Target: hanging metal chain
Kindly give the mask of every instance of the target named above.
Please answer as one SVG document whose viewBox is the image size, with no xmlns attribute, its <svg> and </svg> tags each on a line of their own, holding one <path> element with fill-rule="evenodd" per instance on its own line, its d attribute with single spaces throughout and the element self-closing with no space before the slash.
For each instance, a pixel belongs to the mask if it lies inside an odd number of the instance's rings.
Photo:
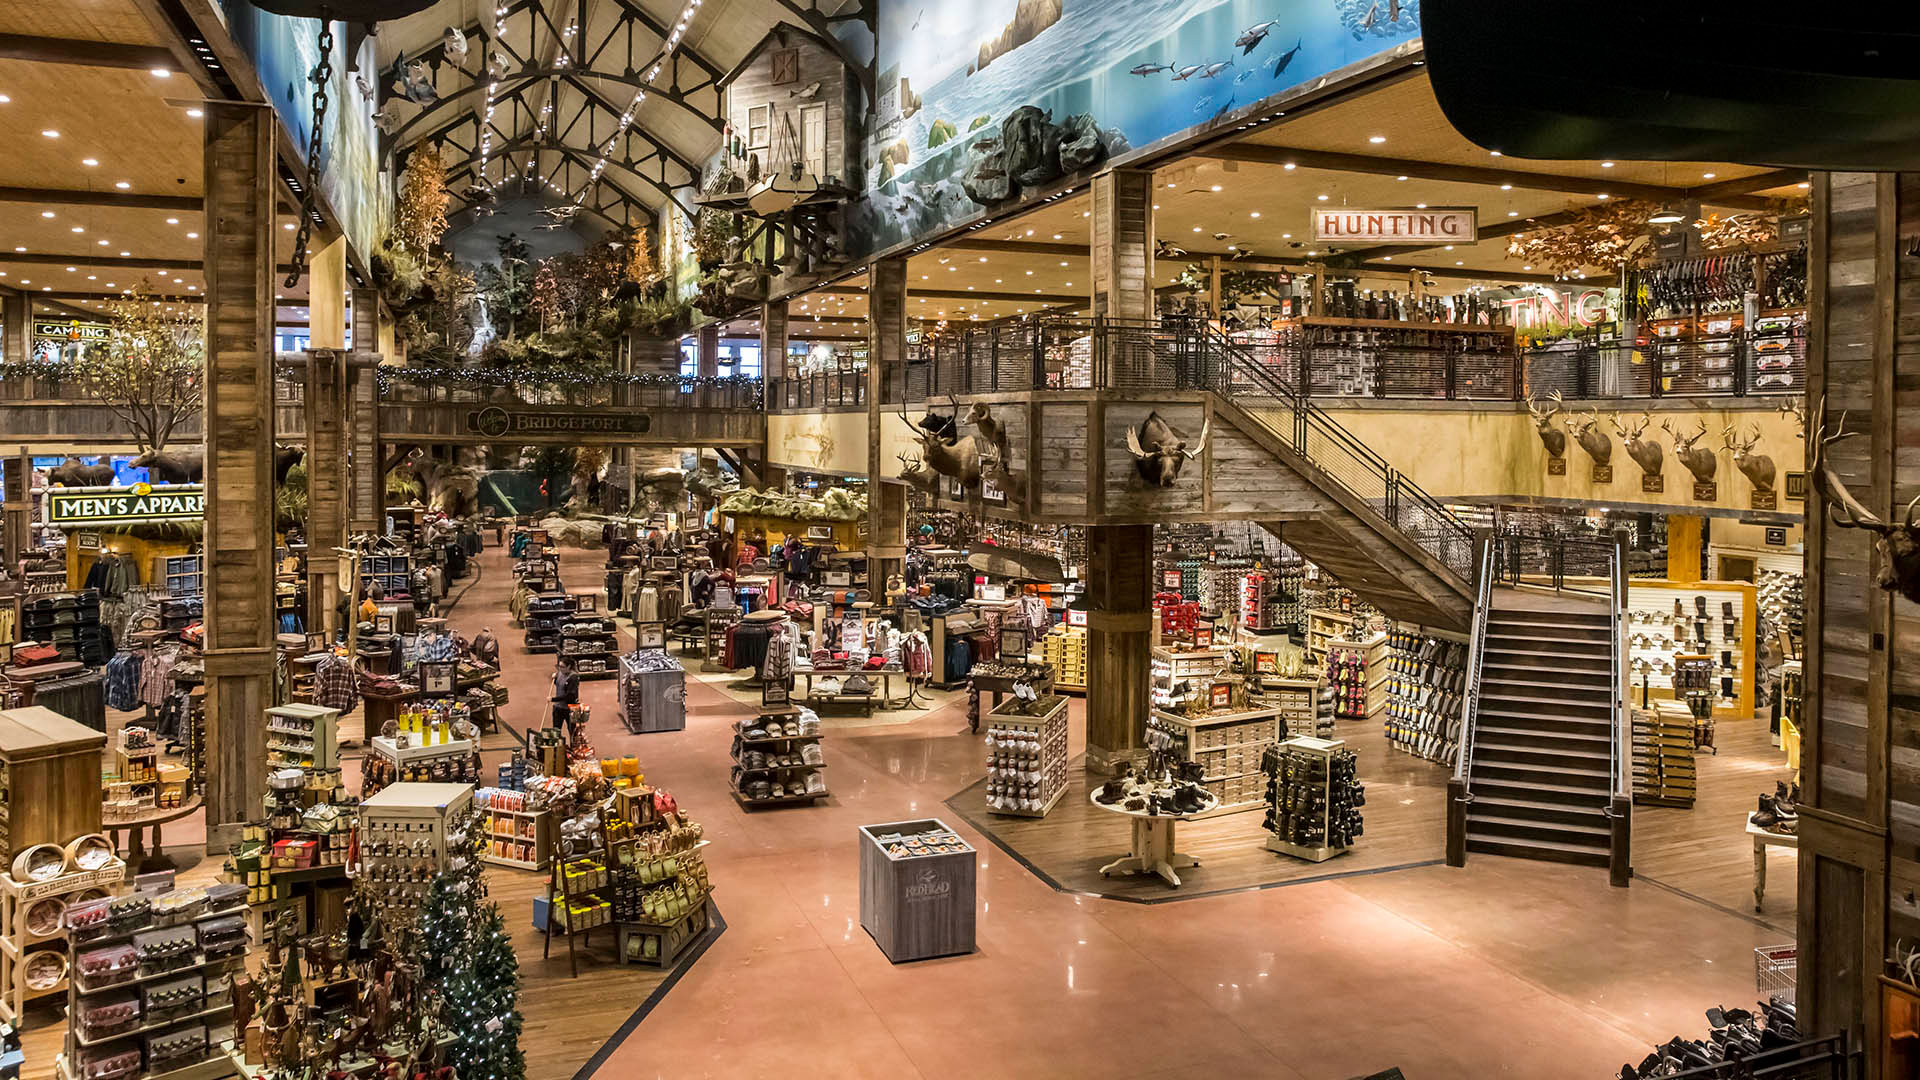
<svg viewBox="0 0 1920 1080">
<path fill-rule="evenodd" d="M 290 272 L 283 286 L 290 289 L 297 286 L 307 267 L 307 251 L 314 219 L 323 129 L 329 103 L 328 84 L 333 73 L 330 59 L 334 41 L 329 10 L 323 7 L 319 12 L 318 61 L 310 77 L 314 84 L 311 103 L 312 119 L 307 154 L 307 173 L 303 187 Z"/>
</svg>

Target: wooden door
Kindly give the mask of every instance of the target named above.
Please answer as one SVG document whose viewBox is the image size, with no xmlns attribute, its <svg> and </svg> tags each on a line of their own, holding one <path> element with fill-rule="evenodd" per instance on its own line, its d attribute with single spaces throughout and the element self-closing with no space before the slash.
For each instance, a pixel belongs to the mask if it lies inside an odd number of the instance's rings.
<svg viewBox="0 0 1920 1080">
<path fill-rule="evenodd" d="M 827 137 L 826 104 L 820 103 L 801 107 L 801 156 L 807 172 L 817 179 L 827 175 Z"/>
</svg>

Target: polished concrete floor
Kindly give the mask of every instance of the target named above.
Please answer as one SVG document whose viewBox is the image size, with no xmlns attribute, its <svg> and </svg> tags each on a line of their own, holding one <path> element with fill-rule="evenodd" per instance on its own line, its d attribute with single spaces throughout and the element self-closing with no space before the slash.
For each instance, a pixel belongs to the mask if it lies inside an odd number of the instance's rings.
<svg viewBox="0 0 1920 1080">
<path fill-rule="evenodd" d="M 690 662 L 686 732 L 630 736 L 613 720 L 614 680 L 582 683 L 597 716 L 590 733 L 602 754 L 638 754 L 650 781 L 672 790 L 714 841 L 706 852 L 726 928 L 664 994 L 592 962 L 576 981 L 521 946 L 524 975 L 532 1080 L 560 1080 L 583 1068 L 598 1077 L 1132 1077 L 1354 1078 L 1396 1066 L 1409 1078 L 1604 1077 L 1675 1033 L 1701 1034 L 1705 1007 L 1754 999 L 1753 948 L 1792 939 L 1793 862 L 1775 855 L 1764 923 L 1742 901 L 1740 868 L 1752 862 L 1736 809 L 1785 772 L 1761 735 L 1721 727 L 1722 756 L 1702 785 L 1728 792 L 1694 809 L 1648 817 L 1636 861 L 1662 872 L 1627 889 L 1609 888 L 1603 871 L 1478 856 L 1461 870 L 1431 864 L 1143 906 L 1055 890 L 947 807 L 984 774 L 982 738 L 967 733 L 963 695 L 943 695 L 931 711 L 825 718 L 833 797 L 810 807 L 745 812 L 728 796 L 728 725 L 758 698 Z M 861 824 L 943 815 L 979 850 L 978 951 L 966 956 L 893 966 L 859 927 L 856 829 Z M 467 635 L 489 625 L 502 638 L 512 726 L 543 722 L 552 656 L 526 653 L 504 607 L 512 584 L 505 555 L 490 548 L 450 618 Z M 525 927 L 538 876 L 496 868 L 496 891 L 511 925 Z M 1105 853 L 1124 834 L 1062 819 L 1063 843 Z M 561 565 L 570 588 L 598 587 L 600 553 L 566 551 Z M 45 1076 L 59 1036 L 51 1025 L 30 1033 L 29 1072 Z M 1072 751 L 1082 750 L 1080 703 L 1075 703 Z M 197 825 L 185 822 L 168 840 L 196 839 Z"/>
</svg>

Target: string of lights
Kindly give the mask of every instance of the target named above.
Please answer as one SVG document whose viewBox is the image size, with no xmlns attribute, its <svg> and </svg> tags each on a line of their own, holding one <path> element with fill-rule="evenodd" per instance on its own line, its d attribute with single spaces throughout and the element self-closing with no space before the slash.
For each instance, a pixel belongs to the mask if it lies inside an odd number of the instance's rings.
<svg viewBox="0 0 1920 1080">
<path fill-rule="evenodd" d="M 635 91 L 631 101 L 623 113 L 614 133 L 604 144 L 599 159 L 590 172 L 588 179 L 573 198 L 573 204 L 577 207 L 582 206 L 588 194 L 598 182 L 619 142 L 631 126 L 638 110 L 662 70 L 671 61 L 702 0 L 687 0 L 676 23 L 670 31 L 663 45 L 661 54 L 649 68 L 642 84 Z"/>
</svg>

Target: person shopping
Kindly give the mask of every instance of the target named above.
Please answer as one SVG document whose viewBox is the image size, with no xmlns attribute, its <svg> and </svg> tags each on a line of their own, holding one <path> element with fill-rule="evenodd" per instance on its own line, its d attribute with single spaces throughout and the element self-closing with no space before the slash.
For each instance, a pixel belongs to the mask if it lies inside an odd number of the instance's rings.
<svg viewBox="0 0 1920 1080">
<path fill-rule="evenodd" d="M 570 658 L 563 656 L 558 658 L 553 682 L 551 723 L 552 729 L 559 730 L 567 727 L 570 715 L 570 706 L 579 703 L 579 682 Z"/>
</svg>

